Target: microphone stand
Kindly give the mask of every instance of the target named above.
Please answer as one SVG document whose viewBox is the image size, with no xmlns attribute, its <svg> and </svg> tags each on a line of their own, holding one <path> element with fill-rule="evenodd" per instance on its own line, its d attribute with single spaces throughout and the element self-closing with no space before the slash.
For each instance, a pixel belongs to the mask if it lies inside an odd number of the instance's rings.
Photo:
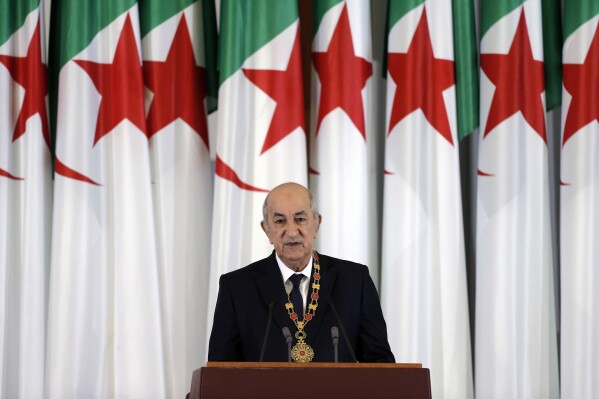
<svg viewBox="0 0 599 399">
<path fill-rule="evenodd" d="M 290 331 L 288 327 L 286 326 L 282 328 L 282 331 L 286 341 L 287 346 L 288 362 L 291 362 L 291 347 L 292 339 Z"/>
<path fill-rule="evenodd" d="M 357 359 L 354 352 L 344 328 L 343 324 L 336 309 L 336 307 L 332 299 L 333 298 L 329 298 L 328 302 L 333 310 L 334 313 L 339 325 L 342 335 L 347 346 L 353 361 L 353 362 L 358 363 Z"/>
<path fill-rule="evenodd" d="M 338 350 L 339 332 L 337 326 L 333 326 L 332 328 L 331 326 L 331 334 L 333 342 L 334 350 L 334 362 L 338 364 Z"/>
<path fill-rule="evenodd" d="M 262 362 L 264 357 L 266 346 L 270 328 L 272 323 L 272 313 L 274 304 L 276 301 L 276 299 L 273 299 L 269 304 L 268 319 L 266 329 L 264 336 L 263 342 L 259 359 L 259 362 Z"/>
</svg>

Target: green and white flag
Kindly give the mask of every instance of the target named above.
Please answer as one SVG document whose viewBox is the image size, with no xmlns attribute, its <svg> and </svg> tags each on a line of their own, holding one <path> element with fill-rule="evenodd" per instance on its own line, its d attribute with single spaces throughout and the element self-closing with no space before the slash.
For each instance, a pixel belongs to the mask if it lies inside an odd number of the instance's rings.
<svg viewBox="0 0 599 399">
<path fill-rule="evenodd" d="M 547 135 L 545 116 L 545 87 L 541 0 L 509 1 L 486 0 L 482 2 L 480 61 L 481 109 L 477 190 L 478 202 L 477 207 L 475 381 L 477 396 L 492 398 L 538 397 L 553 398 L 559 395 L 554 288 L 549 193 Z"/>
<path fill-rule="evenodd" d="M 358 0 L 317 0 L 314 4 L 314 16 L 315 26 L 312 47 L 312 101 L 310 151 L 310 186 L 314 194 L 320 210 L 327 217 L 319 232 L 318 245 L 320 250 L 327 254 L 373 266 L 370 272 L 378 276 L 376 252 L 378 248 L 376 206 L 377 202 L 376 175 L 376 158 L 377 142 L 372 117 L 375 111 L 371 35 L 370 1 Z M 348 229 L 346 223 L 349 214 L 356 222 L 355 228 Z"/>
<path fill-rule="evenodd" d="M 158 248 L 164 331 L 167 396 L 172 397 L 184 397 L 189 390 L 192 373 L 205 362 L 206 334 L 205 324 L 208 311 L 208 291 L 212 198 L 212 184 L 206 107 L 209 49 L 205 44 L 205 31 L 216 23 L 213 11 L 206 7 L 214 3 L 209 1 L 185 0 L 166 2 L 159 0 L 149 0 L 140 4 L 141 29 L 142 33 L 144 81 L 146 88 L 148 135 L 150 139 L 155 214 L 157 223 Z M 206 35 L 206 39 L 216 39 L 215 35 Z"/>
<path fill-rule="evenodd" d="M 561 395 L 565 398 L 594 398 L 599 390 L 597 375 L 599 368 L 599 277 L 597 273 L 599 262 L 599 204 L 597 200 L 599 191 L 599 2 L 591 0 L 575 0 L 564 3 L 563 90 L 562 105 L 561 194 L 560 204 L 561 210 L 561 331 Z"/>
<path fill-rule="evenodd" d="M 48 92 L 46 58 L 44 8 L 39 0 L 24 1 L 0 0 L 0 7 L 0 375 L 0 397 L 13 398 L 32 398 L 44 396 L 44 368 L 48 272 L 49 268 L 52 198 L 51 159 L 47 96 Z"/>
<path fill-rule="evenodd" d="M 148 140 L 146 122 L 138 10 L 136 0 L 71 1 L 58 2 L 53 10 L 51 31 L 52 69 L 53 81 L 57 81 L 55 180 L 51 270 L 46 369 L 46 396 L 50 398 L 81 397 L 162 397 L 167 395 L 165 380 L 163 326 L 161 315 L 160 291 Z"/>
<path fill-rule="evenodd" d="M 387 126 L 385 150 L 385 164 L 381 300 L 388 327 L 390 344 L 398 362 L 417 362 L 431 369 L 432 396 L 442 398 L 473 398 L 473 386 L 466 276 L 458 145 L 458 123 L 456 101 L 456 72 L 458 64 L 475 62 L 475 57 L 457 58 L 454 43 L 454 31 L 471 32 L 460 40 L 471 40 L 462 44 L 474 49 L 473 25 L 457 26 L 453 18 L 452 1 L 392 1 L 389 5 L 387 64 Z M 471 6 L 461 3 L 464 8 L 461 12 L 472 14 Z M 464 70 L 477 71 L 474 63 Z M 470 99 L 464 103 L 476 104 L 476 100 Z"/>
<path fill-rule="evenodd" d="M 299 23 L 296 0 L 222 0 L 221 8 L 219 60 L 220 86 L 218 97 L 215 192 L 214 197 L 210 287 L 211 293 L 209 310 L 213 312 L 218 286 L 218 279 L 221 274 L 239 268 L 268 255 L 272 249 L 259 224 L 262 218 L 262 207 L 266 193 L 280 183 L 291 181 L 307 185 L 306 135 L 305 130 Z"/>
</svg>

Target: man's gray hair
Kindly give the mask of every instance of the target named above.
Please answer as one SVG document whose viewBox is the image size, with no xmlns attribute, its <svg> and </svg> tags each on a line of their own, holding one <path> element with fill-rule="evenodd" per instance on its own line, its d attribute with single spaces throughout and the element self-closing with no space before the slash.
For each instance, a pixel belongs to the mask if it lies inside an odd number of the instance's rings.
<svg viewBox="0 0 599 399">
<path fill-rule="evenodd" d="M 320 215 L 316 201 L 311 191 L 306 188 L 309 194 L 311 212 L 312 212 L 315 222 L 315 229 L 319 228 L 319 223 L 318 216 Z M 264 200 L 262 210 L 264 227 L 269 230 L 267 208 L 268 199 L 270 195 L 270 191 Z"/>
</svg>

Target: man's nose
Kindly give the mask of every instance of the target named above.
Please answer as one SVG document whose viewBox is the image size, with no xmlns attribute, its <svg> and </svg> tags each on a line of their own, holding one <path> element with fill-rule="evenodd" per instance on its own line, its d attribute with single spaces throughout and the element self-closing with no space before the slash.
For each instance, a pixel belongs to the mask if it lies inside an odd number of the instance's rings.
<svg viewBox="0 0 599 399">
<path fill-rule="evenodd" d="M 290 223 L 289 223 L 286 230 L 286 234 L 289 236 L 294 237 L 298 235 L 299 235 L 299 226 L 294 222 Z"/>
</svg>

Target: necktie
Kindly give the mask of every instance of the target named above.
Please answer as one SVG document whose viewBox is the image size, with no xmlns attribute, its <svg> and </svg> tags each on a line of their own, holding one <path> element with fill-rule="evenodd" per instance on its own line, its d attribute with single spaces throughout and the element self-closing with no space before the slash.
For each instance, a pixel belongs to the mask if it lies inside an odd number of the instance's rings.
<svg viewBox="0 0 599 399">
<path fill-rule="evenodd" d="M 291 301 L 294 306 L 294 310 L 298 315 L 298 319 L 301 320 L 304 314 L 304 309 L 303 300 L 300 289 L 300 283 L 305 275 L 302 274 L 294 274 L 288 279 L 293 283 L 293 287 L 290 293 L 290 297 Z"/>
</svg>

